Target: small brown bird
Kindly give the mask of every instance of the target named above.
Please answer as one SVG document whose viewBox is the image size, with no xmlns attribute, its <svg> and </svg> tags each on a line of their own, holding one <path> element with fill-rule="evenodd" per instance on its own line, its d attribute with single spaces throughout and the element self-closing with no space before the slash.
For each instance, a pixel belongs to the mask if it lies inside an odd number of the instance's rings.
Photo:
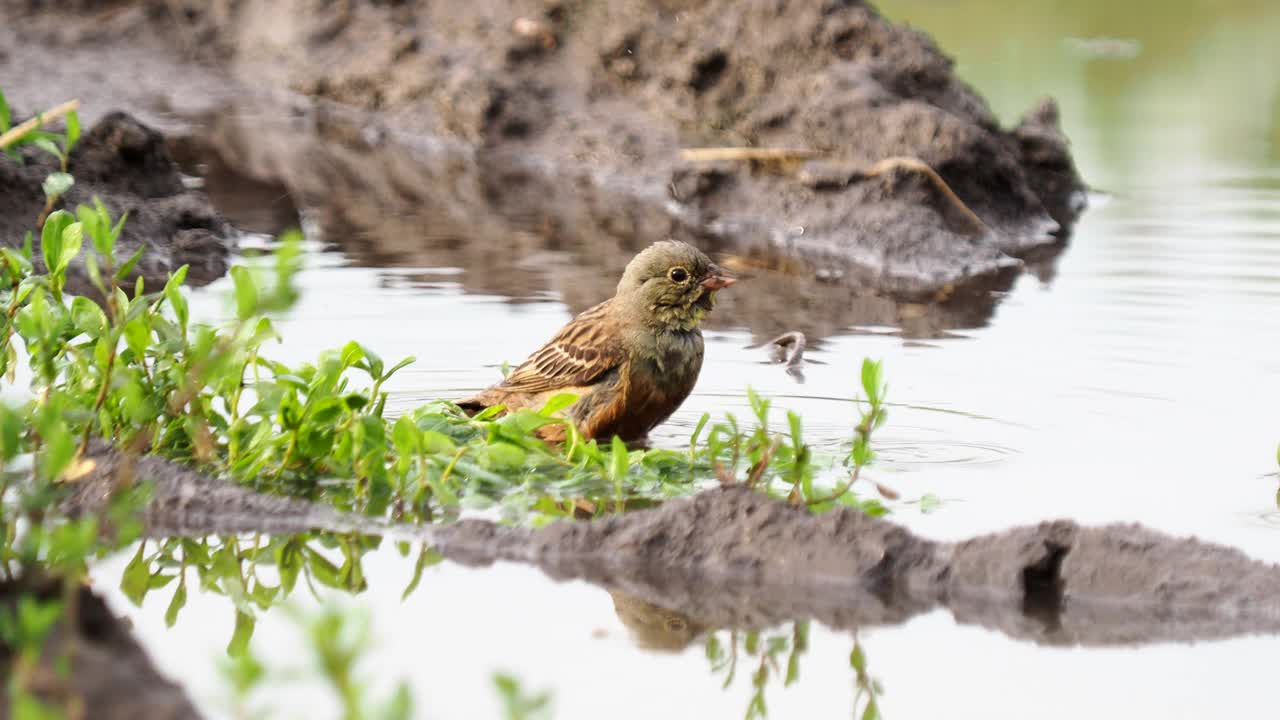
<svg viewBox="0 0 1280 720">
<path fill-rule="evenodd" d="M 697 379 L 703 359 L 704 343 L 698 324 L 713 307 L 715 291 L 733 285 L 737 280 L 693 246 L 677 241 L 660 241 L 641 252 L 628 264 L 613 297 L 581 313 L 499 383 L 457 404 L 470 412 L 501 404 L 508 410 L 539 409 L 551 396 L 571 392 L 580 398 L 563 412 L 586 438 L 620 437 L 625 440 L 638 440 L 671 415 L 689 395 Z M 563 426 L 544 427 L 544 439 L 563 440 Z"/>
</svg>

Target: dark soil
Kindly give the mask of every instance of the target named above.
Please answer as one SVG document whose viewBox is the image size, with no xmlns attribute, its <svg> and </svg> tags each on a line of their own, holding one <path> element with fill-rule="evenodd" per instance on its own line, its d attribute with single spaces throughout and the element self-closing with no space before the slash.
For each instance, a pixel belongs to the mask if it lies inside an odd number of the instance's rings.
<svg viewBox="0 0 1280 720">
<path fill-rule="evenodd" d="M 452 561 L 482 565 L 500 561 L 532 563 L 559 579 L 585 579 L 610 591 L 620 616 L 654 647 L 668 647 L 696 636 L 700 627 L 760 628 L 809 617 L 836 628 L 899 623 L 921 612 L 944 606 L 961 622 L 980 624 L 1018 638 L 1042 643 L 1100 645 L 1221 638 L 1256 632 L 1280 632 L 1280 567 L 1252 560 L 1238 550 L 1185 538 L 1178 539 L 1131 524 L 1087 528 L 1064 520 L 990 534 L 955 544 L 925 540 L 893 522 L 843 508 L 817 515 L 739 486 L 715 489 L 653 509 L 587 522 L 563 521 L 534 531 L 475 520 L 424 528 L 389 525 L 300 500 L 262 496 L 153 457 L 128 464 L 112 451 L 95 454 L 99 467 L 82 482 L 67 509 L 80 511 L 97 509 L 123 468 L 129 478 L 156 483 L 146 520 L 150 535 L 196 535 L 253 531 L 289 533 L 317 530 L 355 532 L 428 542 Z"/>
<path fill-rule="evenodd" d="M 189 283 L 200 286 L 226 273 L 232 232 L 203 194 L 187 189 L 160 133 L 123 113 L 110 113 L 85 132 L 70 156 L 68 168 L 76 183 L 55 208 L 73 209 L 99 198 L 114 218 L 129 215 L 116 251 L 121 263 L 142 246 L 147 247 L 135 270 L 148 288 L 158 289 L 171 271 L 188 264 Z M 40 185 L 50 172 L 60 169 L 52 155 L 25 145 L 21 164 L 0 155 L 0 242 L 15 248 L 21 246 L 28 231 L 32 231 L 38 264 L 40 256 L 40 232 L 34 228 L 47 202 Z M 89 293 L 91 286 L 79 265 L 68 288 L 77 293 Z"/>
<path fill-rule="evenodd" d="M 1083 184 L 1076 174 L 1051 100 L 1033 108 L 1018 127 L 1004 131 L 980 97 L 953 75 L 951 63 L 923 33 L 888 23 L 862 2 L 749 0 L 563 2 L 482 0 L 471 3 L 317 3 L 310 0 L 211 2 L 87 2 L 74 16 L 43 4 L 23 4 L 24 42 L 0 32 L 0 48 L 18 63 L 55 53 L 38 88 L 16 77 L 9 95 L 46 103 L 48 84 L 75 95 L 86 83 L 82 67 L 149 52 L 153 72 L 98 76 L 85 97 L 115 84 L 117 104 L 169 125 L 176 112 L 200 130 L 184 152 L 232 168 L 262 188 L 286 188 L 294 206 L 315 209 L 322 235 L 370 262 L 421 262 L 443 256 L 467 270 L 466 287 L 520 297 L 552 286 L 577 310 L 606 297 L 622 263 L 641 247 L 668 236 L 689 240 L 756 272 L 757 291 L 725 294 L 721 318 L 751 326 L 761 339 L 794 329 L 817 339 L 852 323 L 901 323 L 916 337 L 982 323 L 994 304 L 953 290 L 1008 286 L 1022 256 L 1059 244 L 1081 206 Z M 760 163 L 682 161 L 681 148 L 715 146 L 811 149 L 820 157 L 780 173 Z M 921 173 L 905 169 L 867 170 L 893 155 L 927 162 L 982 220 L 978 227 Z M 207 97 L 234 98 L 212 112 Z M 100 49 L 106 37 L 129 49 Z M 573 283 L 556 274 L 573 269 Z"/>
<path fill-rule="evenodd" d="M 82 717 L 94 720 L 193 720 L 200 717 L 181 688 L 160 675 L 129 631 L 127 624 L 116 617 L 99 597 L 87 588 L 80 588 L 77 596 L 74 628 L 69 628 L 65 620 L 57 622 L 47 637 L 42 655 L 27 688 L 44 702 L 63 708 L 80 708 L 80 714 L 68 713 L 66 717 Z M 0 584 L 0 611 L 10 612 L 20 596 L 29 595 L 44 601 L 59 601 L 62 597 L 61 582 L 28 579 L 14 583 Z M 5 680 L 0 686 L 0 720 L 7 720 L 10 716 L 8 681 L 15 650 L 0 643 L 0 670 Z M 57 669 L 59 661 L 70 658 L 70 673 L 64 677 Z"/>
</svg>

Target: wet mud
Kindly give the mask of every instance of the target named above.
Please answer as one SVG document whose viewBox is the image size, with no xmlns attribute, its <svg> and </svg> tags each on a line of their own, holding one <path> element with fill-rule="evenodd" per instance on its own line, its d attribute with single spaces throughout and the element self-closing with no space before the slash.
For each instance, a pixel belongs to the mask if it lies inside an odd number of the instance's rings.
<svg viewBox="0 0 1280 720">
<path fill-rule="evenodd" d="M 535 531 L 471 519 L 440 526 L 410 527 L 349 515 L 304 500 L 266 497 L 156 458 L 125 461 L 113 451 L 104 451 L 65 509 L 74 512 L 97 511 L 120 476 L 155 483 L 146 521 L 150 535 L 201 535 L 253 531 L 288 533 L 321 530 L 427 542 L 451 561 L 477 566 L 506 561 L 535 564 L 556 580 L 584 579 L 611 593 L 622 619 L 652 646 L 671 646 L 677 636 L 697 637 L 697 628 L 765 628 L 790 620 L 815 619 L 837 630 L 901 623 L 922 612 L 945 607 L 960 622 L 984 626 L 1020 640 L 1053 645 L 1114 645 L 1216 639 L 1280 629 L 1280 567 L 1256 561 L 1235 549 L 1167 535 L 1134 524 L 1086 527 L 1064 520 L 1011 529 L 952 544 L 924 539 L 891 521 L 843 508 L 816 515 L 741 486 L 721 487 L 651 509 L 590 521 L 560 521 Z"/>
<path fill-rule="evenodd" d="M 163 135 L 126 114 L 113 111 L 87 129 L 69 157 L 68 168 L 76 182 L 52 209 L 73 209 L 99 199 L 114 217 L 129 216 L 115 251 L 121 263 L 141 247 L 146 248 L 133 273 L 142 277 L 147 288 L 157 289 L 171 272 L 187 264 L 190 285 L 203 285 L 225 274 L 234 242 L 233 230 L 202 193 L 189 189 L 167 149 Z M 40 232 L 35 229 L 47 206 L 41 184 L 50 173 L 61 169 L 55 157 L 32 146 L 22 146 L 19 161 L 0 155 L 0 241 L 11 247 L 21 247 L 28 232 L 32 232 L 36 262 L 40 264 Z M 74 266 L 67 288 L 80 294 L 94 293 L 82 265 Z"/>
<path fill-rule="evenodd" d="M 28 676 L 25 689 L 43 702 L 68 711 L 65 716 L 89 718 L 96 720 L 195 720 L 200 717 L 182 689 L 159 673 L 129 630 L 127 623 L 114 615 L 101 598 L 86 587 L 78 589 L 75 603 L 74 622 L 58 621 L 46 636 L 43 653 Z M 0 611 L 10 612 L 18 597 L 33 597 L 46 602 L 56 602 L 63 598 L 62 583 L 50 580 L 26 579 L 0 584 Z M 9 678 L 16 658 L 15 649 L 0 643 L 0 672 L 7 681 L 0 684 L 0 719 L 8 719 L 12 709 Z M 63 661 L 69 661 L 70 672 L 65 674 L 58 669 Z"/>
<path fill-rule="evenodd" d="M 0 49 L 12 65 L 44 63 L 41 87 L 3 76 L 11 97 L 46 103 L 49 84 L 92 101 L 102 83 L 120 84 L 110 102 L 168 130 L 177 156 L 210 170 L 209 191 L 217 204 L 219 171 L 234 195 L 255 194 L 259 204 L 227 201 L 228 216 L 263 231 L 281 229 L 300 211 L 326 239 L 368 264 L 463 267 L 465 289 L 523 299 L 554 289 L 576 312 L 608 296 L 619 268 L 639 249 L 665 236 L 691 241 L 754 275 L 755 291 L 724 299 L 717 322 L 751 327 L 758 340 L 797 330 L 818 341 L 853 324 L 901 325 L 906 336 L 925 337 L 984 323 L 996 302 L 988 290 L 1007 288 L 1027 258 L 1059 249 L 1085 197 L 1052 101 L 1044 100 L 1011 129 L 1003 129 L 980 96 L 953 75 L 951 61 L 922 33 L 889 23 L 861 2 L 516 2 L 365 4 L 249 1 L 82 3 L 75 16 L 45 4 L 8 3 L 23 21 L 24 36 L 0 32 Z M 105 36 L 153 71 L 124 78 L 80 71 L 113 59 Z M 708 159 L 684 151 L 714 146 L 793 152 L 788 160 Z"/>
</svg>

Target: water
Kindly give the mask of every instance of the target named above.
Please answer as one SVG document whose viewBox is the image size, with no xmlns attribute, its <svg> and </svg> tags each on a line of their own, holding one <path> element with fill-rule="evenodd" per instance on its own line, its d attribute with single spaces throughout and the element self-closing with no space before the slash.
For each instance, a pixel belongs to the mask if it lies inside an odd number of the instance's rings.
<svg viewBox="0 0 1280 720">
<path fill-rule="evenodd" d="M 895 0 L 881 4 L 886 15 L 930 31 L 1007 123 L 1043 93 L 1057 97 L 1081 173 L 1099 192 L 1061 257 L 1018 279 L 983 324 L 908 339 L 891 327 L 847 327 L 810 350 L 804 385 L 745 346 L 761 339 L 743 327 L 709 332 L 706 366 L 694 396 L 657 435 L 657 443 L 681 443 L 703 411 L 745 413 L 747 385 L 804 416 L 809 441 L 830 450 L 847 443 L 855 416 L 856 368 L 863 355 L 884 359 L 893 408 L 877 444 L 884 454 L 873 475 L 911 500 L 934 494 L 944 503 L 931 514 L 905 503 L 894 518 L 928 537 L 955 538 L 1060 516 L 1087 522 L 1131 521 L 1240 547 L 1254 557 L 1280 562 L 1280 517 L 1275 510 L 1275 450 L 1280 435 L 1280 90 L 1280 7 L 1264 2 L 1170 2 L 1150 11 L 1120 3 L 952 3 Z M 381 681 L 404 677 L 413 685 L 424 718 L 496 717 L 501 710 L 489 678 L 497 669 L 514 673 L 528 689 L 553 691 L 556 717 L 740 716 L 747 708 L 758 657 L 746 657 L 729 688 L 707 659 L 702 639 L 676 654 L 637 649 L 605 591 L 580 583 L 557 584 L 531 569 L 506 565 L 478 571 L 443 564 L 428 570 L 418 593 L 399 601 L 412 565 L 387 548 L 365 559 L 371 591 L 353 599 L 325 596 L 323 602 L 355 605 L 372 611 L 378 644 L 365 669 Z M 1212 643 L 1084 650 L 1036 647 L 934 612 L 897 626 L 859 632 L 871 674 L 883 683 L 882 711 L 891 718 L 978 714 L 990 717 L 1164 716 L 1271 716 L 1271 666 L 1280 638 L 1252 637 Z M 393 387 L 392 407 L 403 409 L 438 396 L 458 397 L 495 379 L 502 360 L 519 360 L 571 316 L 557 292 L 565 278 L 535 268 L 511 297 L 465 291 L 460 268 L 411 266 L 317 249 L 309 257 L 303 301 L 282 326 L 278 358 L 295 362 L 354 337 L 389 357 L 418 356 Z M 233 612 L 225 598 L 195 595 L 174 630 L 163 628 L 164 592 L 136 610 L 111 586 L 127 556 L 98 568 L 99 582 L 157 660 L 213 716 L 225 710 L 226 693 L 212 662 L 231 635 Z M 854 705 L 853 637 L 814 626 L 794 685 L 773 677 L 765 693 L 773 717 L 847 716 Z M 260 617 L 254 642 L 271 664 L 298 663 L 298 632 L 283 612 Z M 272 699 L 301 717 L 332 702 L 304 683 Z M 198 300 L 206 317 L 220 312 L 220 284 Z M 729 631 L 713 633 L 727 647 Z"/>
</svg>

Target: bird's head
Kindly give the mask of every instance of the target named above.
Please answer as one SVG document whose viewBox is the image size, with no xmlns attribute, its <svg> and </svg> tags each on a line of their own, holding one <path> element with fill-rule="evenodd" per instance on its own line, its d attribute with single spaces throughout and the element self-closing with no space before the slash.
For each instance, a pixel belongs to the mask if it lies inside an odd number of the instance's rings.
<svg viewBox="0 0 1280 720">
<path fill-rule="evenodd" d="M 641 315 L 647 323 L 659 329 L 686 331 L 696 328 L 704 315 L 713 308 L 715 291 L 733 285 L 738 279 L 722 269 L 698 249 L 684 242 L 668 240 L 655 243 L 637 255 L 627 266 L 617 288 L 616 298 L 630 310 Z"/>
</svg>

